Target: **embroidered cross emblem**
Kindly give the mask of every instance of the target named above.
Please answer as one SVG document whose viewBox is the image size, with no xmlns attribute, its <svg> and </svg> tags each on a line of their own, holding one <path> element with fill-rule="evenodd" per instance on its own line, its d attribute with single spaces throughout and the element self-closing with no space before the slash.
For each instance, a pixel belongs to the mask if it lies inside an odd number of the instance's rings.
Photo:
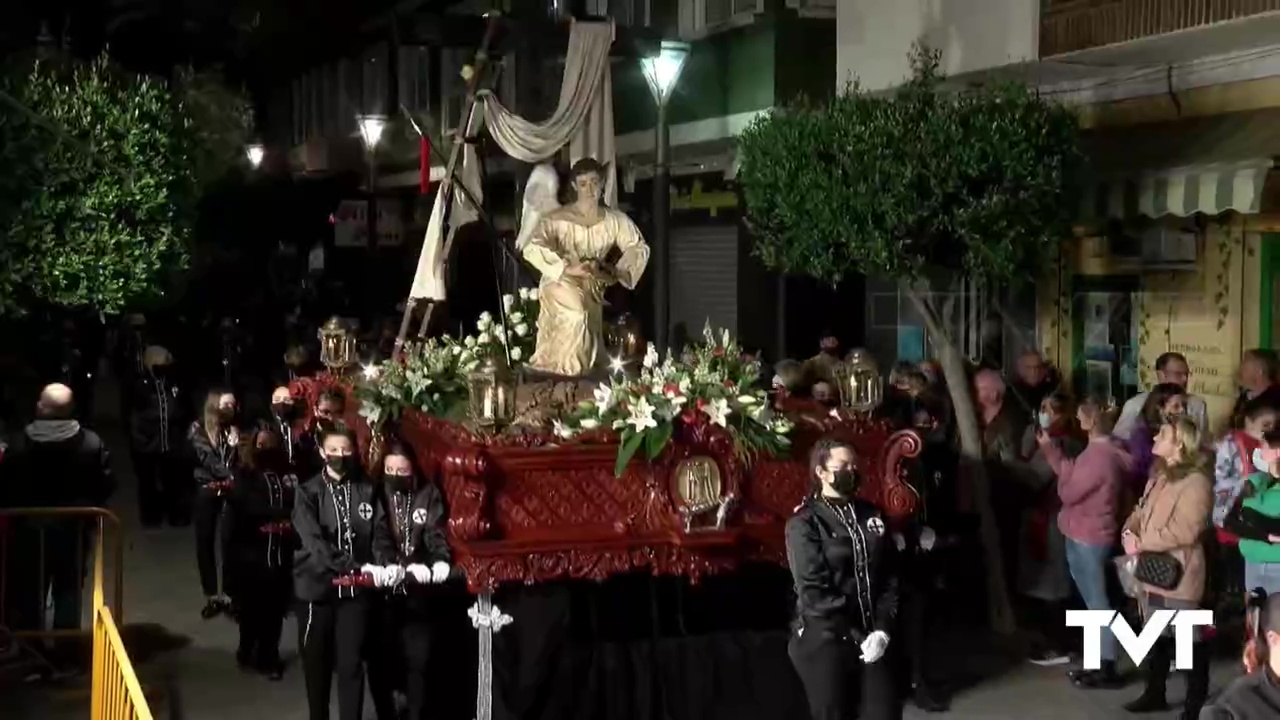
<svg viewBox="0 0 1280 720">
<path fill-rule="evenodd" d="M 427 519 L 427 514 L 425 508 L 417 508 L 413 510 L 411 517 L 415 525 L 424 525 Z"/>
<path fill-rule="evenodd" d="M 367 502 L 363 502 L 358 506 L 357 513 L 362 520 L 367 521 L 371 519 L 373 512 L 371 505 Z"/>
<path fill-rule="evenodd" d="M 868 520 L 867 527 L 869 531 L 878 536 L 882 536 L 885 530 L 884 522 L 879 517 L 873 517 Z"/>
</svg>

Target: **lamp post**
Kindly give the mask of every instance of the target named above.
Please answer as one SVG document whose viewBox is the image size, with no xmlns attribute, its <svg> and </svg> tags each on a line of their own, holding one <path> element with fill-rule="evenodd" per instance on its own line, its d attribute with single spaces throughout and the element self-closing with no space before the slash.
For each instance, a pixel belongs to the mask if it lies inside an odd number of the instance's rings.
<svg viewBox="0 0 1280 720">
<path fill-rule="evenodd" d="M 357 122 L 360 134 L 366 149 L 366 154 L 368 162 L 368 188 L 367 233 L 370 247 L 376 247 L 377 218 L 376 213 L 376 150 L 387 124 L 386 116 L 378 114 L 357 115 Z"/>
<path fill-rule="evenodd" d="M 668 161 L 669 143 L 669 132 L 667 120 L 667 105 L 689 53 L 690 46 L 685 42 L 663 41 L 657 54 L 641 59 L 641 68 L 656 104 L 655 160 L 653 174 L 653 208 L 652 246 L 654 266 L 653 300 L 655 344 L 661 353 L 668 349 L 669 312 L 669 239 L 668 234 L 670 178 Z"/>
<path fill-rule="evenodd" d="M 252 168 L 255 170 L 259 169 L 265 156 L 265 149 L 263 145 L 259 143 L 251 143 L 246 148 L 246 156 Z"/>
</svg>

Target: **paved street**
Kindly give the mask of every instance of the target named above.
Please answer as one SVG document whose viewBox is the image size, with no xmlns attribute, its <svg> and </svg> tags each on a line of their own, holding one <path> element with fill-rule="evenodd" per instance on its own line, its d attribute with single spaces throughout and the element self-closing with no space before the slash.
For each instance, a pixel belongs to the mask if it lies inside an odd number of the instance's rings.
<svg viewBox="0 0 1280 720">
<path fill-rule="evenodd" d="M 115 506 L 127 530 L 125 615 L 126 639 L 132 646 L 157 718 L 189 720 L 256 719 L 303 720 L 306 715 L 301 671 L 291 664 L 283 682 L 273 683 L 237 672 L 233 659 L 236 641 L 236 628 L 228 619 L 202 620 L 198 614 L 202 604 L 194 562 L 193 535 L 188 529 L 140 532 L 133 508 L 134 493 L 123 439 L 113 423 L 104 421 L 98 424 L 111 446 L 119 449 L 114 456 L 121 483 Z M 1048 720 L 1088 720 L 1129 717 L 1119 706 L 1136 695 L 1137 687 L 1115 692 L 1082 692 L 1068 686 L 1061 668 L 1043 669 L 1021 662 L 1000 676 L 985 680 L 957 696 L 951 713 L 930 716 L 909 707 L 905 716 L 912 719 L 929 717 L 982 720 L 1041 718 Z M 79 720 L 88 717 L 87 692 L 81 683 L 49 692 L 17 694 L 17 715 L 2 712 L 0 716 Z M 286 625 L 283 647 L 286 659 L 294 659 L 296 630 L 291 618 Z M 1235 673 L 1231 662 L 1221 661 L 1215 668 L 1215 689 Z M 98 407 L 117 408 L 111 388 L 104 387 Z M 1171 681 L 1171 700 L 1181 699 L 1182 681 Z M 1176 717 L 1174 712 L 1150 718 Z M 366 716 L 373 717 L 367 702 Z"/>
</svg>

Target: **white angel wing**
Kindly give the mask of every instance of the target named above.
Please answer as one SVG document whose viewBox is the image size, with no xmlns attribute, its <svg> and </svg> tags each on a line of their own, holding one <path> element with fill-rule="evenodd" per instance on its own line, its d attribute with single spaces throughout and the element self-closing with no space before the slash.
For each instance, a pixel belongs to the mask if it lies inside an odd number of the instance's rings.
<svg viewBox="0 0 1280 720">
<path fill-rule="evenodd" d="M 519 231 L 516 241 L 516 251 L 522 250 L 529 241 L 541 218 L 561 206 L 558 201 L 559 185 L 559 177 L 553 165 L 544 162 L 533 169 L 527 182 L 523 198 L 523 207 Z"/>
</svg>

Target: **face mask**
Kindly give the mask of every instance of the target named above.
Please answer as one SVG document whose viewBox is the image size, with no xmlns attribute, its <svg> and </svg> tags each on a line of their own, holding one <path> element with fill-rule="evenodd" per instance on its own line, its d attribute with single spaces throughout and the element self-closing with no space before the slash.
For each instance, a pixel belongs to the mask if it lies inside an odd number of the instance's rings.
<svg viewBox="0 0 1280 720">
<path fill-rule="evenodd" d="M 279 418 L 283 420 L 292 420 L 295 415 L 295 409 L 293 403 L 272 403 L 272 412 Z"/>
<path fill-rule="evenodd" d="M 315 420 L 316 427 L 323 432 L 329 431 L 335 428 L 335 422 L 331 419 L 317 416 Z"/>
<path fill-rule="evenodd" d="M 235 420 L 238 411 L 234 408 L 219 408 L 218 413 L 219 419 L 224 423 L 229 423 Z"/>
<path fill-rule="evenodd" d="M 1037 417 L 1039 426 L 1043 429 L 1048 430 L 1051 424 L 1051 417 L 1049 413 L 1043 411 L 1039 412 Z"/>
<path fill-rule="evenodd" d="M 157 378 L 163 378 L 169 374 L 169 367 L 162 365 L 156 365 L 151 367 L 151 373 Z"/>
<path fill-rule="evenodd" d="M 1253 451 L 1251 460 L 1256 471 L 1271 474 L 1271 468 L 1270 455 L 1265 448 L 1258 448 Z"/>
<path fill-rule="evenodd" d="M 851 497 L 855 495 L 859 484 L 859 480 L 856 472 L 852 470 L 843 470 L 835 472 L 831 485 L 832 489 L 844 497 Z"/>
<path fill-rule="evenodd" d="M 326 467 L 334 474 L 340 477 L 351 471 L 354 465 L 354 460 L 353 456 L 347 455 L 330 455 L 326 457 Z"/>
<path fill-rule="evenodd" d="M 398 492 L 408 492 L 412 487 L 412 475 L 384 474 L 384 480 L 391 489 Z"/>
</svg>

